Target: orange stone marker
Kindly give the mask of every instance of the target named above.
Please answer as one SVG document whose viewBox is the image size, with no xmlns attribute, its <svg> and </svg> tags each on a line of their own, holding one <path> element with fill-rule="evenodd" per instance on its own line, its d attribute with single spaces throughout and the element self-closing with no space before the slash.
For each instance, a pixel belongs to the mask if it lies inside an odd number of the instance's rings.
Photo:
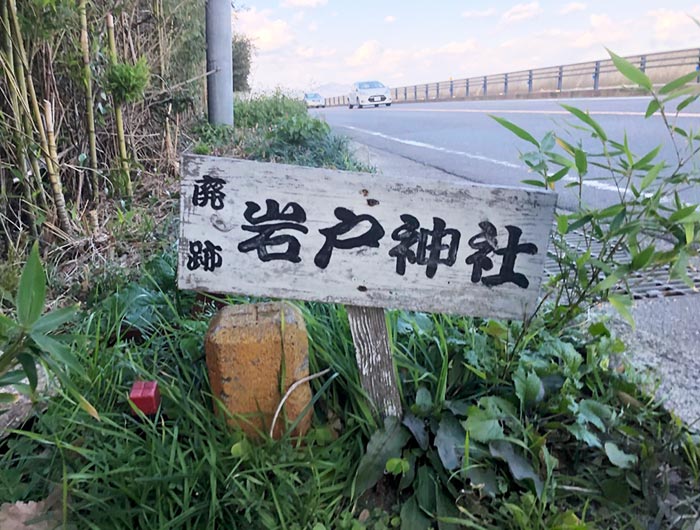
<svg viewBox="0 0 700 530">
<path fill-rule="evenodd" d="M 248 436 L 259 437 L 259 432 L 268 432 L 275 412 L 284 394 L 296 382 L 308 375 L 308 339 L 302 313 L 290 304 L 276 302 L 258 304 L 234 305 L 223 308 L 213 317 L 205 338 L 205 352 L 212 390 L 234 416 L 229 423 L 240 427 Z M 274 437 L 279 438 L 301 413 L 311 400 L 311 389 L 306 381 L 297 387 L 286 400 L 283 410 L 275 425 Z M 304 435 L 310 427 L 312 412 L 310 408 L 294 431 L 293 435 Z"/>
</svg>

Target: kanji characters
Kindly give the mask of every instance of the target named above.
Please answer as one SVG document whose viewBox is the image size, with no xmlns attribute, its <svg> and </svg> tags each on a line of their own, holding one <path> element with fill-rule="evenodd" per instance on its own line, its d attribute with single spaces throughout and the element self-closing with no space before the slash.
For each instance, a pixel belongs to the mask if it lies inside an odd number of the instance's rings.
<svg viewBox="0 0 700 530">
<path fill-rule="evenodd" d="M 201 207 L 209 205 L 213 210 L 221 210 L 224 206 L 224 199 L 226 196 L 222 190 L 225 184 L 224 180 L 220 178 L 212 177 L 208 175 L 203 175 L 202 178 L 195 181 L 192 197 L 192 205 Z"/>
<path fill-rule="evenodd" d="M 241 225 L 242 230 L 258 234 L 253 237 L 242 242 L 238 246 L 238 250 L 245 253 L 255 249 L 260 260 L 264 262 L 275 260 L 284 260 L 296 263 L 301 262 L 300 251 L 300 244 L 297 238 L 289 234 L 272 235 L 276 232 L 287 230 L 294 230 L 304 234 L 308 233 L 308 228 L 302 225 L 306 220 L 306 213 L 300 205 L 294 202 L 290 202 L 280 211 L 278 201 L 266 199 L 266 213 L 257 217 L 253 216 L 262 208 L 255 202 L 246 202 L 245 218 L 251 225 Z M 284 251 L 270 252 L 269 247 L 278 247 L 286 245 Z"/>
<path fill-rule="evenodd" d="M 389 251 L 389 255 L 396 258 L 396 272 L 400 275 L 405 275 L 406 261 L 412 264 L 426 265 L 426 275 L 429 279 L 434 277 L 440 263 L 451 267 L 455 263 L 461 235 L 459 231 L 454 229 L 446 229 L 445 221 L 438 217 L 433 217 L 433 229 L 419 228 L 419 221 L 411 215 L 404 214 L 399 217 L 405 223 L 392 232 L 392 239 L 400 243 Z M 442 242 L 446 238 L 450 238 L 448 243 Z M 447 254 L 443 257 L 445 250 Z"/>
<path fill-rule="evenodd" d="M 203 270 L 210 272 L 222 266 L 222 257 L 220 253 L 222 251 L 222 247 L 213 243 L 208 240 L 203 241 L 189 241 L 189 249 L 187 267 L 191 271 L 199 269 L 201 266 Z"/>
<path fill-rule="evenodd" d="M 379 242 L 385 234 L 384 229 L 374 217 L 366 214 L 357 215 L 347 208 L 337 207 L 333 212 L 340 222 L 328 228 L 318 230 L 326 239 L 325 243 L 316 255 L 314 261 L 317 267 L 324 269 L 328 266 L 334 248 L 341 249 L 352 249 L 366 246 L 375 248 L 379 247 Z M 369 223 L 370 228 L 360 235 L 343 239 L 339 237 L 346 234 L 362 223 Z"/>
</svg>

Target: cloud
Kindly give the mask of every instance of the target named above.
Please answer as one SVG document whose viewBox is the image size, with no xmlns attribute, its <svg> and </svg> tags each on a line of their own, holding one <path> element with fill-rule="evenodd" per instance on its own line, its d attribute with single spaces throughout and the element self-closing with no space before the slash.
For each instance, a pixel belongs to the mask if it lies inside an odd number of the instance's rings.
<svg viewBox="0 0 700 530">
<path fill-rule="evenodd" d="M 462 12 L 462 17 L 467 18 L 480 18 L 492 16 L 497 13 L 496 9 L 492 8 L 482 10 L 469 10 Z"/>
<path fill-rule="evenodd" d="M 310 47 L 300 46 L 296 48 L 296 52 L 297 56 L 306 59 L 328 58 L 333 56 L 337 53 L 337 49 L 323 49 L 321 50 Z"/>
<path fill-rule="evenodd" d="M 503 14 L 501 18 L 502 22 L 515 22 L 531 18 L 539 14 L 543 11 L 538 2 L 536 1 L 525 4 L 517 4 Z"/>
<path fill-rule="evenodd" d="M 350 56 L 346 61 L 349 66 L 360 66 L 365 65 L 376 60 L 377 57 L 382 53 L 382 49 L 378 40 L 369 40 L 360 45 Z"/>
<path fill-rule="evenodd" d="M 284 0 L 280 3 L 282 7 L 293 8 L 297 7 L 304 8 L 310 8 L 319 7 L 327 4 L 327 0 Z"/>
<path fill-rule="evenodd" d="M 310 32 L 314 32 L 318 30 L 318 24 L 315 22 L 311 22 L 307 27 L 308 31 Z"/>
<path fill-rule="evenodd" d="M 475 51 L 479 48 L 475 39 L 469 39 L 465 41 L 453 41 L 435 48 L 424 48 L 415 53 L 415 57 L 420 58 L 425 58 L 433 56 L 456 55 L 460 55 Z"/>
<path fill-rule="evenodd" d="M 559 10 L 559 14 L 565 15 L 571 13 L 585 10 L 588 6 L 586 4 L 578 2 L 573 2 L 566 5 Z"/>
<path fill-rule="evenodd" d="M 678 46 L 684 48 L 689 47 L 681 42 L 686 42 L 690 37 L 695 35 L 698 29 L 691 17 L 692 16 L 697 19 L 700 15 L 700 8 L 697 7 L 688 12 L 671 10 L 663 8 L 649 11 L 646 15 L 651 19 L 652 32 L 653 38 L 658 42 L 670 46 Z"/>
<path fill-rule="evenodd" d="M 235 30 L 248 36 L 259 52 L 268 52 L 277 50 L 287 45 L 293 41 L 293 37 L 290 25 L 287 21 L 280 19 L 275 19 L 271 17 L 272 11 L 268 9 L 259 11 L 255 8 L 238 12 L 234 14 L 234 26 Z"/>
<path fill-rule="evenodd" d="M 388 23 L 392 23 L 396 21 L 396 17 L 392 15 L 389 15 L 384 18 L 384 21 Z"/>
</svg>

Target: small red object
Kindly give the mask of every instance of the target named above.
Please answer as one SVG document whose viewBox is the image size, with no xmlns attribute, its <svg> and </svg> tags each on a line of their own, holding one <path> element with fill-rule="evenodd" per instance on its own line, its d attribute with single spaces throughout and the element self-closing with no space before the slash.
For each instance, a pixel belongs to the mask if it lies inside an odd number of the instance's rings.
<svg viewBox="0 0 700 530">
<path fill-rule="evenodd" d="M 137 381 L 133 383 L 129 396 L 130 399 L 144 414 L 148 415 L 155 414 L 160 406 L 161 398 L 157 382 L 153 381 Z"/>
</svg>

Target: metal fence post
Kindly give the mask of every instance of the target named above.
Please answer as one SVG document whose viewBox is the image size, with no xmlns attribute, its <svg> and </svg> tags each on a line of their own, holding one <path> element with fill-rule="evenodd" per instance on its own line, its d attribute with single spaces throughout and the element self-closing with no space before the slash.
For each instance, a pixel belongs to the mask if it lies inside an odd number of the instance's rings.
<svg viewBox="0 0 700 530">
<path fill-rule="evenodd" d="M 563 85 L 563 66 L 559 66 L 558 72 L 557 85 L 557 90 L 561 92 Z"/>
<path fill-rule="evenodd" d="M 594 81 L 593 88 L 594 90 L 598 90 L 599 86 L 600 72 L 600 61 L 596 61 L 595 64 L 593 78 L 593 83 Z"/>
<path fill-rule="evenodd" d="M 414 85 L 414 101 L 415 101 L 419 100 L 417 98 L 417 85 Z"/>
<path fill-rule="evenodd" d="M 453 98 L 454 96 L 454 83 L 452 79 L 450 79 L 450 90 L 449 88 L 450 94 L 450 98 Z"/>
<path fill-rule="evenodd" d="M 647 59 L 646 55 L 642 55 L 640 61 L 640 70 L 643 72 L 645 72 L 646 67 Z"/>
<path fill-rule="evenodd" d="M 508 77 L 508 73 L 505 73 L 504 76 L 504 95 L 507 95 L 508 91 L 508 82 L 509 78 Z"/>
<path fill-rule="evenodd" d="M 403 97 L 404 95 L 404 101 L 407 101 L 408 100 L 407 95 L 407 87 L 404 87 L 404 92 Z"/>
<path fill-rule="evenodd" d="M 429 97 L 429 86 L 427 83 L 425 86 L 425 101 L 428 101 Z"/>
<path fill-rule="evenodd" d="M 698 73 L 697 82 L 700 83 L 700 52 L 698 56 L 698 61 L 696 67 L 696 71 L 698 71 Z"/>
<path fill-rule="evenodd" d="M 483 95 L 486 96 L 487 94 L 487 76 L 484 76 L 483 79 Z"/>
<path fill-rule="evenodd" d="M 440 100 L 440 82 L 437 82 L 436 85 L 436 99 Z"/>
<path fill-rule="evenodd" d="M 469 79 L 467 79 L 465 80 L 466 84 L 466 88 L 465 97 L 469 97 L 470 95 L 470 86 Z"/>
<path fill-rule="evenodd" d="M 531 93 L 533 89 L 533 70 L 529 70 L 528 73 L 528 93 Z"/>
</svg>

